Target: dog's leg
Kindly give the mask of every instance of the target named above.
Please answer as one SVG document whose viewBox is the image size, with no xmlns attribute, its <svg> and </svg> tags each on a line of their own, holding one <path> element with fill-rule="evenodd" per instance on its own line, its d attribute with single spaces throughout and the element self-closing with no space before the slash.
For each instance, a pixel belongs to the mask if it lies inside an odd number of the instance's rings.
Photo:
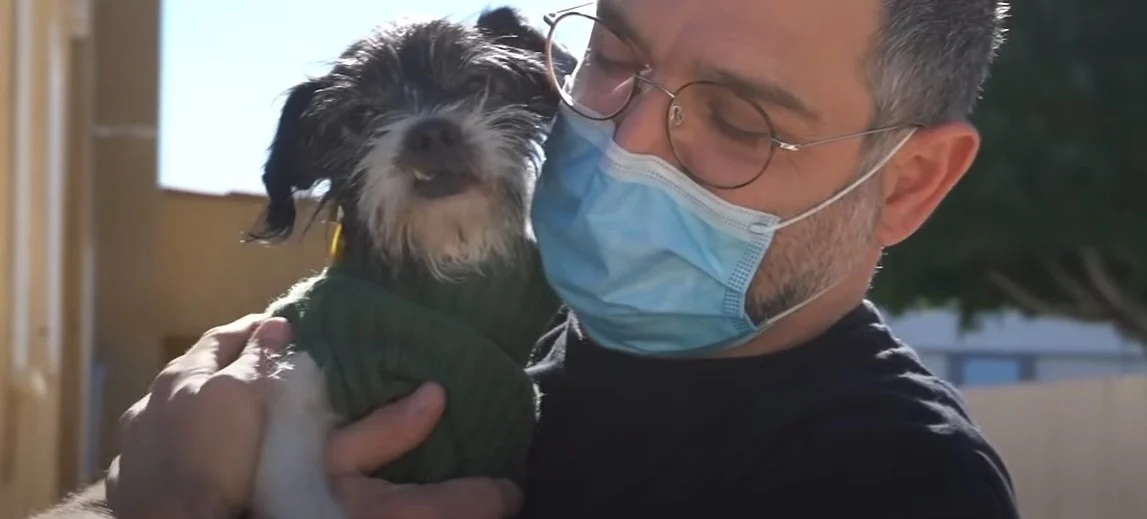
<svg viewBox="0 0 1147 519">
<path fill-rule="evenodd" d="M 280 361 L 278 375 L 273 379 L 267 407 L 267 418 L 255 484 L 254 517 L 266 519 L 343 519 L 347 517 L 331 490 L 325 467 L 325 448 L 327 436 L 334 423 L 334 416 L 329 407 L 322 371 L 306 352 L 293 352 Z"/>
</svg>

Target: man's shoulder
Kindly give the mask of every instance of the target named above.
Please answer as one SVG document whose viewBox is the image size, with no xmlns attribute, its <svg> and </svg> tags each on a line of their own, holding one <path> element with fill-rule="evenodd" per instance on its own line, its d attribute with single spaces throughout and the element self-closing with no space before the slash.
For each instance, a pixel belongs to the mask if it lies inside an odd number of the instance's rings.
<svg viewBox="0 0 1147 519">
<path fill-rule="evenodd" d="M 827 403 L 806 417 L 780 448 L 786 451 L 783 477 L 775 478 L 774 492 L 794 495 L 817 490 L 833 496 L 834 501 L 811 505 L 809 517 L 818 517 L 844 502 L 857 516 L 949 518 L 970 517 L 1009 519 L 1018 517 L 1011 480 L 1004 462 L 967 413 L 957 391 L 948 384 L 928 374 L 911 372 L 889 377 L 876 377 Z"/>
<path fill-rule="evenodd" d="M 830 430 L 856 428 L 900 428 L 912 430 L 963 432 L 978 436 L 977 429 L 961 393 L 955 386 L 933 374 L 920 364 L 913 352 L 905 346 L 885 351 L 882 359 L 871 361 L 856 369 L 862 373 L 843 376 L 839 384 L 827 384 L 828 389 L 820 400 L 820 422 Z"/>
<path fill-rule="evenodd" d="M 944 460 L 953 461 L 978 459 L 985 453 L 990 458 L 998 458 L 990 443 L 973 419 L 959 390 L 946 381 L 934 375 L 921 366 L 912 350 L 902 346 L 888 351 L 883 361 L 894 365 L 885 368 L 866 366 L 867 376 L 857 376 L 826 393 L 801 421 L 800 434 L 804 441 L 818 443 L 821 450 L 829 449 L 841 456 L 869 456 L 916 449 L 919 454 L 927 454 L 925 465 Z M 921 457 L 897 455 L 902 465 L 910 465 Z"/>
<path fill-rule="evenodd" d="M 1001 461 L 991 447 L 958 430 L 930 429 L 890 424 L 884 428 L 875 426 L 834 429 L 815 436 L 805 445 L 805 456 L 786 468 L 788 472 L 769 489 L 773 495 L 793 496 L 814 493 L 829 496 L 829 502 L 800 504 L 810 517 L 821 517 L 844 506 L 858 517 L 909 518 L 907 517 L 1010 519 L 1018 517 L 1011 481 Z"/>
</svg>

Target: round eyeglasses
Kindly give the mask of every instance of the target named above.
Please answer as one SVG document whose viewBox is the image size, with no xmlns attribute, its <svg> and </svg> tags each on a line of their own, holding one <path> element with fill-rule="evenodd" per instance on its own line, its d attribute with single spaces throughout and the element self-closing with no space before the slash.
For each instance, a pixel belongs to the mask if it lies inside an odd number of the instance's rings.
<svg viewBox="0 0 1147 519">
<path fill-rule="evenodd" d="M 794 151 L 847 138 L 903 128 L 887 127 L 802 143 L 790 143 L 777 138 L 770 117 L 762 107 L 734 87 L 713 81 L 700 80 L 687 83 L 675 89 L 666 88 L 650 79 L 651 70 L 646 59 L 624 38 L 599 18 L 578 10 L 584 5 L 545 16 L 545 21 L 550 26 L 546 46 L 546 63 L 550 80 L 567 106 L 580 116 L 595 120 L 609 120 L 623 112 L 639 93 L 652 89 L 660 91 L 670 98 L 665 119 L 667 138 L 673 154 L 683 171 L 697 182 L 719 189 L 736 189 L 754 182 L 768 167 L 776 150 Z M 561 58 L 566 55 L 562 45 L 576 47 L 585 42 L 585 52 L 574 66 Z"/>
</svg>

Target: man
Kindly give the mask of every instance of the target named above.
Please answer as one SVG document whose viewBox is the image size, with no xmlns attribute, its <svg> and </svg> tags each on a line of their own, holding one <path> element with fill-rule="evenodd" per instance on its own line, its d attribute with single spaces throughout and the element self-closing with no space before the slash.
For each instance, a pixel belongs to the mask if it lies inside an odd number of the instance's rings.
<svg viewBox="0 0 1147 519">
<path fill-rule="evenodd" d="M 549 279 L 571 309 L 568 318 L 541 341 L 532 372 L 543 394 L 527 489 L 482 479 L 425 486 L 394 486 L 358 475 L 408 449 L 433 425 L 445 401 L 434 384 L 332 437 L 328 462 L 334 482 L 352 517 L 742 517 L 1017 518 L 1010 479 L 1001 460 L 973 425 L 954 390 L 928 373 L 911 350 L 898 342 L 864 298 L 883 250 L 913 235 L 966 172 L 979 149 L 979 136 L 967 119 L 1001 39 L 1006 5 L 997 0 L 679 0 L 606 0 L 546 18 L 556 33 L 591 34 L 579 71 L 559 80 L 567 102 L 547 146 L 547 161 L 535 197 L 533 221 Z M 109 473 L 108 493 L 118 517 L 223 517 L 245 506 L 259 433 L 260 353 L 288 341 L 284 323 L 264 321 L 242 356 L 238 352 L 261 318 L 254 317 L 212 332 L 158 378 L 151 394 L 124 416 L 124 451 Z M 47 516 L 95 514 L 81 495 Z"/>
</svg>

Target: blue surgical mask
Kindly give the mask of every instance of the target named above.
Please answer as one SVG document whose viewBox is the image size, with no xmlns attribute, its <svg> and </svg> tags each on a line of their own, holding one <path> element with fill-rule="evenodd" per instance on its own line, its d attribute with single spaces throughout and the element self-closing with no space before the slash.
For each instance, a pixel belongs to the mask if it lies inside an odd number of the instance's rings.
<svg viewBox="0 0 1147 519">
<path fill-rule="evenodd" d="M 532 206 L 532 226 L 537 239 L 547 279 L 576 316 L 581 327 L 592 340 L 606 348 L 642 355 L 695 355 L 745 344 L 781 319 L 794 313 L 833 287 L 829 285 L 809 299 L 758 324 L 746 314 L 745 305 L 748 289 L 778 230 L 811 215 L 847 194 L 878 171 L 907 140 L 908 136 L 877 165 L 829 199 L 785 222 L 778 216 L 733 205 L 701 187 L 674 166 L 658 157 L 631 153 L 613 143 L 614 122 L 584 119 L 563 106 L 545 146 L 546 159 L 535 191 Z"/>
</svg>

